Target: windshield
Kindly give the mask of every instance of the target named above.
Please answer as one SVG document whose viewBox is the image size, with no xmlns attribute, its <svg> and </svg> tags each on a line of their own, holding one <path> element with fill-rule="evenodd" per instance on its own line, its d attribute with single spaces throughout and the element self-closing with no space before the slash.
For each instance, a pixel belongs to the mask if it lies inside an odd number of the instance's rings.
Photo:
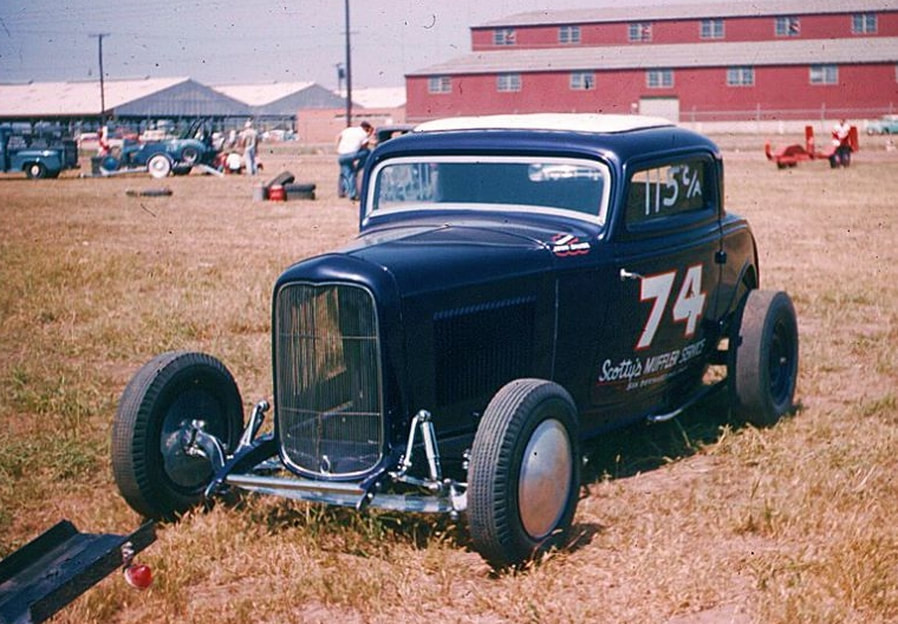
<svg viewBox="0 0 898 624">
<path fill-rule="evenodd" d="M 507 157 L 447 157 L 411 157 L 388 160 L 378 165 L 372 173 L 366 212 L 369 216 L 398 211 L 435 209 L 488 210 L 522 210 L 542 213 L 557 212 L 593 222 L 604 223 L 610 185 L 608 167 L 595 161 L 565 158 Z"/>
</svg>

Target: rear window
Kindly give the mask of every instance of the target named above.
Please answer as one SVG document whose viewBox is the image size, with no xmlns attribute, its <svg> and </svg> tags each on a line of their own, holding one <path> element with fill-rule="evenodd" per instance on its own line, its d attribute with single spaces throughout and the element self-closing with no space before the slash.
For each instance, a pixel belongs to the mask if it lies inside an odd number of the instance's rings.
<svg viewBox="0 0 898 624">
<path fill-rule="evenodd" d="M 713 202 L 711 182 L 713 171 L 707 158 L 694 158 L 639 170 L 630 177 L 627 200 L 626 217 L 628 226 L 637 226 L 681 215 L 700 212 L 710 208 Z"/>
<path fill-rule="evenodd" d="M 373 173 L 366 213 L 371 215 L 410 210 L 445 209 L 482 210 L 516 210 L 563 213 L 595 222 L 604 223 L 608 200 L 609 174 L 607 167 L 595 161 L 558 158 L 503 157 L 429 157 L 423 158 L 400 158 L 380 163 Z"/>
</svg>

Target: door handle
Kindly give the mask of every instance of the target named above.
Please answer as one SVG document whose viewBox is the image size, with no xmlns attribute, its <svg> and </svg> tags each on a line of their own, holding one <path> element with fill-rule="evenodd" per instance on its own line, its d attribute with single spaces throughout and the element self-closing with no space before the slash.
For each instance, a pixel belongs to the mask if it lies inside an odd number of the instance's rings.
<svg viewBox="0 0 898 624">
<path fill-rule="evenodd" d="M 621 268 L 619 275 L 621 281 L 632 280 L 639 280 L 644 279 L 644 276 L 638 273 L 628 271 L 624 268 Z"/>
</svg>

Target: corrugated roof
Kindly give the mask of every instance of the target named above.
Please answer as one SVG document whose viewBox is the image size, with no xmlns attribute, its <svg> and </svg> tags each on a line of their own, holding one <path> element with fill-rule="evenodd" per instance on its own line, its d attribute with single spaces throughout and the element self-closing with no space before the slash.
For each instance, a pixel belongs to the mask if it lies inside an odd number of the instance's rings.
<svg viewBox="0 0 898 624">
<path fill-rule="evenodd" d="M 214 85 L 212 88 L 232 98 L 252 106 L 263 106 L 305 90 L 314 85 L 314 82 L 276 82 L 270 83 L 227 85 Z"/>
<path fill-rule="evenodd" d="M 788 15 L 808 15 L 838 13 L 898 11 L 898 0 L 756 0 L 749 2 L 662 4 L 647 6 L 610 6 L 586 9 L 555 10 L 547 9 L 516 14 L 486 22 L 472 28 L 486 28 L 564 24 L 576 24 L 712 18 L 725 18 Z"/>
<path fill-rule="evenodd" d="M 870 37 L 861 39 L 790 40 L 755 42 L 718 42 L 683 44 L 650 44 L 592 47 L 573 47 L 538 49 L 507 49 L 476 52 L 409 73 L 408 76 L 527 72 L 624 69 L 641 68 L 676 68 L 703 67 L 867 63 L 898 62 L 898 37 Z"/>
<path fill-rule="evenodd" d="M 101 111 L 100 82 L 96 81 L 46 82 L 19 84 L 0 84 L 0 117 L 23 117 L 99 115 Z M 155 93 L 189 81 L 185 76 L 174 78 L 150 78 L 135 80 L 104 80 L 105 106 L 108 111 Z"/>
</svg>

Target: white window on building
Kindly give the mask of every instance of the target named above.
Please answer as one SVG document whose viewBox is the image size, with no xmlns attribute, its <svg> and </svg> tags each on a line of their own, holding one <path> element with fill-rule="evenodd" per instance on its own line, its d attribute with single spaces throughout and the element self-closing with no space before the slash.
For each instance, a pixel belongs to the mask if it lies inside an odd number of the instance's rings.
<svg viewBox="0 0 898 624">
<path fill-rule="evenodd" d="M 515 45 L 516 41 L 516 36 L 515 29 L 511 28 L 502 28 L 494 30 L 493 36 L 493 43 L 497 46 L 508 46 Z"/>
<path fill-rule="evenodd" d="M 722 19 L 705 19 L 701 21 L 700 28 L 700 39 L 724 39 L 724 23 Z"/>
<path fill-rule="evenodd" d="M 877 15 L 873 13 L 852 14 L 852 34 L 875 34 L 877 31 Z"/>
<path fill-rule="evenodd" d="M 592 90 L 595 86 L 595 77 L 593 72 L 572 72 L 570 75 L 570 90 Z"/>
<path fill-rule="evenodd" d="M 580 26 L 576 25 L 564 25 L 559 27 L 559 43 L 564 44 L 579 44 L 581 40 Z"/>
<path fill-rule="evenodd" d="M 838 85 L 838 67 L 835 65 L 827 65 L 819 64 L 810 66 L 810 83 L 813 85 Z"/>
<path fill-rule="evenodd" d="M 798 17 L 790 16 L 781 16 L 775 18 L 775 35 L 778 37 L 796 37 L 800 35 L 800 21 Z"/>
<path fill-rule="evenodd" d="M 754 86 L 754 68 L 749 66 L 739 66 L 737 67 L 731 67 L 727 69 L 727 86 Z"/>
<path fill-rule="evenodd" d="M 673 70 L 669 69 L 658 69 L 654 70 L 648 70 L 646 74 L 646 83 L 648 88 L 670 88 L 674 86 L 674 79 Z"/>
<path fill-rule="evenodd" d="M 648 22 L 635 22 L 628 25 L 628 38 L 630 42 L 650 42 L 652 39 L 652 24 Z"/>
<path fill-rule="evenodd" d="M 500 92 L 517 92 L 521 90 L 521 75 L 517 73 L 510 73 L 508 74 L 499 74 L 497 77 L 497 90 Z"/>
<path fill-rule="evenodd" d="M 428 78 L 428 92 L 431 94 L 442 94 L 451 92 L 451 80 L 449 76 L 432 76 Z"/>
</svg>

